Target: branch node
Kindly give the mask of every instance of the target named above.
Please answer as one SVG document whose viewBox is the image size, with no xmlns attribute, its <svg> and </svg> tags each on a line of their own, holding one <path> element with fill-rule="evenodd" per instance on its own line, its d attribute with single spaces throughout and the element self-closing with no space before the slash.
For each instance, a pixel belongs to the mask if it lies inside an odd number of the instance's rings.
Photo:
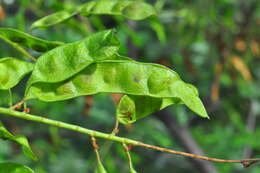
<svg viewBox="0 0 260 173">
<path fill-rule="evenodd" d="M 92 145 L 95 150 L 99 150 L 99 147 L 97 143 L 96 142 L 96 138 L 92 136 L 91 137 Z"/>
<path fill-rule="evenodd" d="M 114 128 L 111 133 L 113 135 L 115 135 L 119 133 L 119 122 L 116 118 L 116 120 Z"/>
<path fill-rule="evenodd" d="M 13 110 L 21 109 L 23 104 L 24 104 L 25 100 L 22 100 L 18 102 L 14 105 L 9 108 Z"/>
<path fill-rule="evenodd" d="M 241 160 L 241 164 L 242 164 L 244 168 L 248 168 L 249 167 L 255 163 L 259 162 L 260 160 L 258 159 L 254 160 Z"/>
</svg>

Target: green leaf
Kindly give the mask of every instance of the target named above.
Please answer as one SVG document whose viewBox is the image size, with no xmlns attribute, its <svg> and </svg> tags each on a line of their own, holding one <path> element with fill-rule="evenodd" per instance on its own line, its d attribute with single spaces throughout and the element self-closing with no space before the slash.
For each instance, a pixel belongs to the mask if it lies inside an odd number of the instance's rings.
<svg viewBox="0 0 260 173">
<path fill-rule="evenodd" d="M 33 23 L 31 27 L 32 29 L 39 28 L 44 28 L 49 27 L 62 22 L 78 14 L 85 15 L 115 15 L 122 16 L 129 19 L 136 20 L 141 20 L 153 15 L 156 15 L 156 9 L 152 6 L 144 2 L 139 1 L 115 0 L 97 0 L 89 2 L 88 2 L 78 7 L 75 7 L 71 9 L 58 12 L 42 18 Z"/>
<path fill-rule="evenodd" d="M 76 74 L 94 62 L 99 61 L 106 59 L 114 59 L 118 57 L 116 54 L 119 48 L 119 42 L 116 37 L 113 30 L 105 31 L 90 35 L 90 36 L 80 41 L 64 45 L 50 51 L 40 56 L 36 63 L 35 68 L 28 83 L 28 88 L 35 83 L 45 82 L 49 83 L 53 83 L 63 81 Z"/>
<path fill-rule="evenodd" d="M 6 162 L 4 163 L 0 163 L 0 173 L 34 173 L 34 171 L 28 167 L 24 165 L 22 165 L 15 163 Z"/>
<path fill-rule="evenodd" d="M 159 98 L 143 96 L 131 95 L 126 95 L 121 98 L 119 103 L 117 106 L 117 118 L 121 123 L 126 124 L 132 123 L 141 118 L 143 118 L 155 112 L 163 109 L 167 107 L 168 106 L 175 104 L 184 104 L 186 101 L 186 105 L 192 110 L 199 115 L 203 117 L 208 117 L 203 105 L 199 99 L 198 96 L 198 91 L 193 85 L 182 82 L 178 85 L 185 85 L 183 86 L 179 86 L 181 87 L 188 92 L 192 93 L 187 99 L 191 99 L 195 102 L 194 104 L 190 103 L 184 96 L 180 96 L 180 98 Z M 195 104 L 198 104 L 198 108 L 196 107 L 197 105 Z"/>
<path fill-rule="evenodd" d="M 91 95 L 101 93 L 122 93 L 128 95 L 121 100 L 117 110 L 117 117 L 123 123 L 128 123 L 133 122 L 163 108 L 172 104 L 183 103 L 193 111 L 203 117 L 208 117 L 205 109 L 201 101 L 198 96 L 198 92 L 195 87 L 182 81 L 178 74 L 168 68 L 161 65 L 150 63 L 141 63 L 122 56 L 118 55 L 119 44 L 112 30 L 108 30 L 94 34 L 81 41 L 64 45 L 50 51 L 40 57 L 37 62 L 27 86 L 25 97 L 26 100 L 36 98 L 45 101 L 55 101 L 64 100 L 84 95 Z"/>
<path fill-rule="evenodd" d="M 37 160 L 37 157 L 36 156 L 31 149 L 31 148 L 28 141 L 26 137 L 17 135 L 17 136 L 12 135 L 4 126 L 0 120 L 0 138 L 7 140 L 9 140 L 17 143 L 22 146 L 23 153 L 28 157 L 32 159 L 33 160 Z"/>
<path fill-rule="evenodd" d="M 153 113 L 157 111 L 161 110 L 170 105 L 175 104 L 182 104 L 181 100 L 177 98 L 158 98 L 145 96 L 129 95 L 124 95 L 120 100 L 120 101 L 117 106 L 117 112 L 116 110 L 117 118 L 121 123 L 126 124 L 132 123 Z"/>
<path fill-rule="evenodd" d="M 165 44 L 167 39 L 165 29 L 163 25 L 164 24 L 161 24 L 159 20 L 153 19 L 154 20 L 150 20 L 150 25 L 151 27 L 155 32 L 157 36 L 160 41 L 160 42 Z"/>
<path fill-rule="evenodd" d="M 0 89 L 2 90 L 6 90 L 11 88 L 18 84 L 19 81 L 27 74 L 33 70 L 33 67 L 34 65 L 28 62 L 23 61 L 13 58 L 8 57 L 6 58 L 1 58 L 0 61 Z"/>
<path fill-rule="evenodd" d="M 159 104 L 154 108 L 147 108 L 137 109 L 137 118 L 143 117 L 147 115 L 147 113 L 152 113 L 156 109 L 160 109 L 168 105 L 180 100 L 194 112 L 203 117 L 208 117 L 204 107 L 197 94 L 196 90 L 189 84 L 184 83 L 180 78 L 177 73 L 163 66 L 150 63 L 143 63 L 127 60 L 106 60 L 93 63 L 77 74 L 66 80 L 58 82 L 48 82 L 48 80 L 31 83 L 28 87 L 26 94 L 26 99 L 37 98 L 44 101 L 55 101 L 68 99 L 83 95 L 91 95 L 103 92 L 112 93 L 121 93 L 129 95 L 153 97 L 148 99 L 144 98 L 144 103 L 151 103 L 154 105 Z M 121 114 L 117 117 L 132 117 L 131 113 L 136 114 L 134 100 L 132 104 L 120 104 L 120 110 L 116 112 Z M 57 74 L 52 73 L 53 77 Z M 163 98 L 167 99 L 162 101 Z M 127 103 L 132 101 L 126 101 Z M 129 111 L 124 111 L 129 109 Z M 135 120 L 136 118 L 131 118 Z"/>
<path fill-rule="evenodd" d="M 144 2 L 138 1 L 115 0 L 96 0 L 98 1 L 93 1 L 89 3 L 84 4 L 80 10 L 80 13 L 84 15 L 116 15 L 123 16 L 126 18 L 133 20 L 142 20 L 153 15 L 156 15 L 156 11 L 154 7 Z"/>
<path fill-rule="evenodd" d="M 135 168 L 131 168 L 130 171 L 130 173 L 136 173 L 138 172 L 133 169 Z"/>
<path fill-rule="evenodd" d="M 11 28 L 0 28 L 0 39 L 1 37 L 4 41 L 6 39 L 14 43 L 27 48 L 30 48 L 36 51 L 41 52 L 45 52 L 50 50 L 63 44 L 62 42 L 53 41 L 49 41 L 43 40 L 39 38 L 32 36 L 19 30 Z"/>
<path fill-rule="evenodd" d="M 98 165 L 95 171 L 95 173 L 107 173 L 107 172 L 104 167 L 102 163 L 100 162 L 102 161 L 98 161 Z"/>
</svg>

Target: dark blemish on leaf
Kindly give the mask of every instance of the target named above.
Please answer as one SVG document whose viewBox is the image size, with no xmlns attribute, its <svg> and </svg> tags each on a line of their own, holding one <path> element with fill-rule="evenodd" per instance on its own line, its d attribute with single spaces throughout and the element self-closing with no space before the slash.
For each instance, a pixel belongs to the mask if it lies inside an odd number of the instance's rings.
<svg viewBox="0 0 260 173">
<path fill-rule="evenodd" d="M 126 112 L 126 115 L 129 120 L 130 120 L 134 119 L 132 117 L 132 113 L 130 112 Z"/>
<path fill-rule="evenodd" d="M 140 77 L 136 76 L 134 76 L 134 80 L 133 78 L 134 82 L 139 83 L 140 81 Z"/>
<path fill-rule="evenodd" d="M 17 37 L 10 37 L 10 40 L 17 43 L 21 43 L 26 41 L 26 39 L 25 38 L 16 36 Z"/>
<path fill-rule="evenodd" d="M 45 46 L 39 45 L 32 45 L 32 49 L 33 49 L 39 52 L 44 52 L 48 50 Z"/>
</svg>

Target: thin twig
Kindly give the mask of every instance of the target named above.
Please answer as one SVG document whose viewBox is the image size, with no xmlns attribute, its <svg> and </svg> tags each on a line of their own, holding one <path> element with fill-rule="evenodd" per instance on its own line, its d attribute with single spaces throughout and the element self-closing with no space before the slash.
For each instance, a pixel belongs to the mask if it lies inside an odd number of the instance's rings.
<svg viewBox="0 0 260 173">
<path fill-rule="evenodd" d="M 129 151 L 129 147 L 124 143 L 122 143 L 122 145 L 124 149 L 128 159 L 129 168 L 132 169 L 133 169 L 132 161 L 131 156 Z"/>
<path fill-rule="evenodd" d="M 111 135 L 115 135 L 119 133 L 119 122 L 117 118 L 115 122 L 114 128 L 111 133 Z"/>
<path fill-rule="evenodd" d="M 91 136 L 92 145 L 95 150 L 98 150 L 99 148 L 99 146 L 97 145 L 95 137 Z"/>
<path fill-rule="evenodd" d="M 253 158 L 238 160 L 229 160 L 214 158 L 203 156 L 198 155 L 184 152 L 177 151 L 170 149 L 165 148 L 147 144 L 134 140 L 105 133 L 100 132 L 98 131 L 92 130 L 75 125 L 70 124 L 59 121 L 53 120 L 36 115 L 34 115 L 22 112 L 19 112 L 11 109 L 5 108 L 0 107 L 0 113 L 23 119 L 41 123 L 66 129 L 80 133 L 89 135 L 95 137 L 103 138 L 112 141 L 114 141 L 135 146 L 139 146 L 156 150 L 163 152 L 179 155 L 192 158 L 205 160 L 214 162 L 229 163 L 240 163 L 246 168 L 250 166 L 255 163 L 260 161 L 260 158 L 253 159 Z"/>
<path fill-rule="evenodd" d="M 102 164 L 101 161 L 100 155 L 98 149 L 99 151 L 99 146 L 97 145 L 95 137 L 91 136 L 92 145 L 94 149 L 96 156 L 98 164 Z"/>
<path fill-rule="evenodd" d="M 155 150 L 172 154 L 179 155 L 187 157 L 199 159 L 213 162 L 230 163 L 241 163 L 245 168 L 248 167 L 254 163 L 259 162 L 260 160 L 260 158 L 252 159 L 253 158 L 238 160 L 229 160 L 214 158 L 209 157 L 205 156 L 202 156 L 194 154 L 183 152 L 173 150 L 165 148 L 159 147 L 156 146 L 143 143 L 142 143 L 138 146 L 144 146 L 142 147 L 149 148 Z"/>
<path fill-rule="evenodd" d="M 21 105 L 25 103 L 25 101 L 23 98 L 22 100 L 18 102 L 14 105 L 9 108 L 15 110 L 17 109 L 20 109 Z"/>
<path fill-rule="evenodd" d="M 108 141 L 110 140 L 106 141 L 103 145 L 101 152 L 102 157 L 105 158 L 106 158 L 107 155 L 112 145 L 112 141 Z M 110 135 L 115 135 L 119 133 L 119 123 L 117 119 L 116 118 L 114 127 Z"/>
</svg>

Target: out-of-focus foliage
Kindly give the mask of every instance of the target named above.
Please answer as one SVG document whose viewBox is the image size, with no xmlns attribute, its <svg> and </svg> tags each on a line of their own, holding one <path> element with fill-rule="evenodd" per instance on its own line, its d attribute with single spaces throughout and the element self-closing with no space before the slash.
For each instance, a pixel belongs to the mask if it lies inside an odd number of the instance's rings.
<svg viewBox="0 0 260 173">
<path fill-rule="evenodd" d="M 131 1 L 123 0 L 125 1 L 116 0 L 110 1 L 112 0 L 94 0 L 79 6 L 71 7 L 70 9 L 58 12 L 45 17 L 33 23 L 31 27 L 32 29 L 39 28 L 44 28 L 52 26 L 64 21 L 78 14 L 87 16 L 92 15 L 115 15 L 122 16 L 129 19 L 136 20 L 141 20 L 156 14 L 156 10 L 155 9 L 152 5 L 139 1 Z"/>
<path fill-rule="evenodd" d="M 13 44 L 17 44 L 25 47 L 30 48 L 36 51 L 40 52 L 44 52 L 52 49 L 63 44 L 62 42 L 52 41 L 48 41 L 40 39 L 36 37 L 34 37 L 26 33 L 20 31 L 16 29 L 8 28 L 0 28 L 0 39 L 7 40 L 13 43 Z"/>
<path fill-rule="evenodd" d="M 34 160 L 37 160 L 37 158 L 33 152 L 26 137 L 19 135 L 21 136 L 15 136 L 10 133 L 4 126 L 0 120 L 0 138 L 4 140 L 9 140 L 15 142 L 21 146 L 23 150 L 23 153 L 28 157 Z"/>
<path fill-rule="evenodd" d="M 0 168 L 1 172 L 3 169 L 5 172 L 6 173 L 34 173 L 31 169 L 23 165 L 21 165 L 14 163 L 0 163 Z"/>
<path fill-rule="evenodd" d="M 86 17 L 76 16 L 61 24 L 44 30 L 32 30 L 33 35 L 47 40 L 69 42 L 80 40 L 93 32 L 103 30 L 107 28 L 117 28 L 121 44 L 120 53 L 135 57 L 139 57 L 138 61 L 151 62 L 158 62 L 168 66 L 181 75 L 184 80 L 195 85 L 198 89 L 206 105 L 211 121 L 204 121 L 192 116 L 190 111 L 181 106 L 173 106 L 172 111 L 180 123 L 187 125 L 205 153 L 210 156 L 232 159 L 241 159 L 245 154 L 245 150 L 250 151 L 253 158 L 260 155 L 259 146 L 260 130 L 258 126 L 260 111 L 260 96 L 259 92 L 260 80 L 260 5 L 258 0 L 243 1 L 227 0 L 215 0 L 177 1 L 167 0 L 149 1 L 144 1 L 153 4 L 159 11 L 159 17 L 139 22 L 128 21 L 118 16 L 92 16 Z M 57 173 L 82 172 L 92 172 L 96 165 L 94 153 L 85 136 L 78 135 L 70 132 L 18 120 L 2 118 L 9 125 L 13 131 L 23 132 L 30 139 L 33 148 L 39 157 L 40 162 L 33 162 L 17 153 L 16 147 L 8 146 L 9 142 L 0 140 L 0 161 L 11 160 L 27 164 L 37 172 L 42 173 L 53 172 Z M 90 99 L 80 98 L 65 102 L 56 102 L 49 104 L 38 101 L 32 101 L 29 105 L 35 105 L 30 109 L 39 114 L 50 115 L 52 118 L 108 132 L 112 129 L 115 116 L 115 107 L 111 98 L 102 94 L 94 97 L 91 103 Z M 3 0 L 0 7 L 0 26 L 16 28 L 26 31 L 35 20 L 44 16 L 87 2 L 82 0 L 39 0 L 35 1 L 19 0 Z M 134 148 L 131 153 L 134 165 L 138 172 L 186 172 L 197 172 L 194 168 L 183 158 L 153 151 Z M 131 126 L 121 126 L 120 134 L 149 143 L 173 148 L 179 150 L 183 150 L 168 133 L 166 128 L 156 119 L 150 117 L 142 120 Z M 105 167 L 111 172 L 128 172 L 129 168 L 125 161 L 125 154 L 121 147 L 116 144 L 102 146 L 104 141 L 100 139 L 101 155 Z M 244 170 L 240 165 L 222 164 L 214 164 L 221 173 L 237 172 L 258 173 L 260 169 L 257 165 Z M 1 42 L 0 47 L 0 57 L 23 57 L 11 47 Z M 22 93 L 25 84 L 23 80 L 14 90 Z M 38 57 L 39 53 L 29 49 L 30 54 Z M 15 152 L 12 156 L 9 151 Z"/>
</svg>

